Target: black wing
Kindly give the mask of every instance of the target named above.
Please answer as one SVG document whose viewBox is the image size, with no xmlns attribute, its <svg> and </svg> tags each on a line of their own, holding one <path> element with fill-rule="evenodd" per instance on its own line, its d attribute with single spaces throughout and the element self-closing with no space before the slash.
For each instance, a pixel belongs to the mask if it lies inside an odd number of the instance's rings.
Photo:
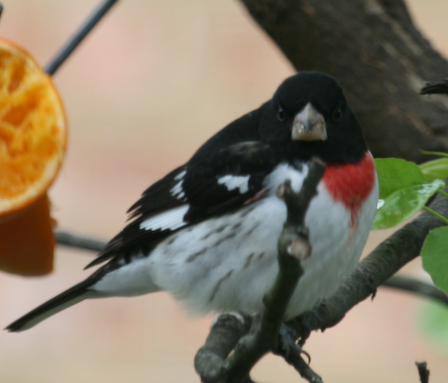
<svg viewBox="0 0 448 383">
<path fill-rule="evenodd" d="M 132 206 L 129 211 L 132 221 L 116 236 L 108 244 L 95 260 L 86 267 L 93 266 L 112 258 L 129 262 L 136 253 L 146 254 L 162 240 L 174 232 L 193 224 L 198 223 L 210 217 L 227 213 L 253 201 L 258 196 L 262 195 L 263 181 L 267 174 L 271 172 L 277 161 L 271 146 L 258 141 L 250 140 L 241 142 L 241 136 L 233 136 L 234 143 L 226 142 L 231 125 L 217 134 L 202 147 L 198 151 L 187 164 L 176 169 L 147 189 L 137 203 Z M 253 133 L 246 136 L 253 138 Z M 218 135 L 224 134 L 224 139 Z"/>
</svg>

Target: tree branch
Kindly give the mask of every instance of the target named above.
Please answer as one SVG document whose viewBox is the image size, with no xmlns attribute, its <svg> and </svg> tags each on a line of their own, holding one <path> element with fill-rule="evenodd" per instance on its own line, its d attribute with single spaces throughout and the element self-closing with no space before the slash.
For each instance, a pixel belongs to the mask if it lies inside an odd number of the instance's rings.
<svg viewBox="0 0 448 383">
<path fill-rule="evenodd" d="M 448 296 L 442 291 L 433 285 L 413 278 L 406 277 L 399 275 L 395 275 L 390 278 L 383 283 L 380 287 L 385 287 L 413 293 L 425 297 L 433 299 L 448 306 Z"/>
<path fill-rule="evenodd" d="M 429 381 L 429 377 L 430 373 L 428 369 L 427 368 L 427 363 L 425 362 L 416 362 L 416 367 L 417 365 L 420 381 L 422 383 L 428 383 Z"/>
<path fill-rule="evenodd" d="M 101 240 L 87 238 L 62 231 L 55 231 L 54 233 L 56 241 L 59 245 L 90 251 L 99 252 L 106 246 L 106 242 L 100 241 Z"/>
</svg>

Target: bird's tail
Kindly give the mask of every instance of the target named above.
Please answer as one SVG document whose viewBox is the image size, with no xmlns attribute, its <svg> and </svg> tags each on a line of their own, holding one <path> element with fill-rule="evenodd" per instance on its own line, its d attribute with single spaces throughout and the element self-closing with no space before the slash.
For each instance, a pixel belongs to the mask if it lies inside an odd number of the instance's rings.
<svg viewBox="0 0 448 383">
<path fill-rule="evenodd" d="M 30 329 L 42 321 L 51 316 L 85 299 L 93 296 L 91 295 L 95 293 L 88 289 L 93 284 L 91 279 L 88 278 L 58 295 L 29 312 L 6 327 L 5 330 L 12 332 L 19 332 Z"/>
</svg>

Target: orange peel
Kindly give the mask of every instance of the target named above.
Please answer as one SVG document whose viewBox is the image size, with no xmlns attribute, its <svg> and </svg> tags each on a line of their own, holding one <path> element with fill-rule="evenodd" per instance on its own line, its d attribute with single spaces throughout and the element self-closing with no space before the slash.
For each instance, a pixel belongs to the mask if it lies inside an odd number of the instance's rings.
<svg viewBox="0 0 448 383">
<path fill-rule="evenodd" d="M 13 43 L 4 39 L 0 39 L 0 269 L 26 275 L 40 275 L 51 271 L 53 262 L 54 240 L 51 228 L 50 208 L 46 192 L 58 173 L 65 154 L 67 137 L 67 127 L 65 111 L 60 97 L 51 79 L 34 60 L 27 51 Z M 39 258 L 42 262 L 39 267 Z"/>
</svg>

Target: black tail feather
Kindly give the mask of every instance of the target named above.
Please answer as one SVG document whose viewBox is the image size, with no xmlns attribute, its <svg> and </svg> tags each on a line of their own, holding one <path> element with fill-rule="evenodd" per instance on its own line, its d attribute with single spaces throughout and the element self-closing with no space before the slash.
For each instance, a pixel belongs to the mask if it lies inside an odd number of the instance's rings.
<svg viewBox="0 0 448 383">
<path fill-rule="evenodd" d="M 12 332 L 18 332 L 26 330 L 34 326 L 49 317 L 89 297 L 92 293 L 89 289 L 89 287 L 96 282 L 90 278 L 88 278 L 51 299 L 29 312 L 6 327 L 5 330 Z"/>
</svg>

